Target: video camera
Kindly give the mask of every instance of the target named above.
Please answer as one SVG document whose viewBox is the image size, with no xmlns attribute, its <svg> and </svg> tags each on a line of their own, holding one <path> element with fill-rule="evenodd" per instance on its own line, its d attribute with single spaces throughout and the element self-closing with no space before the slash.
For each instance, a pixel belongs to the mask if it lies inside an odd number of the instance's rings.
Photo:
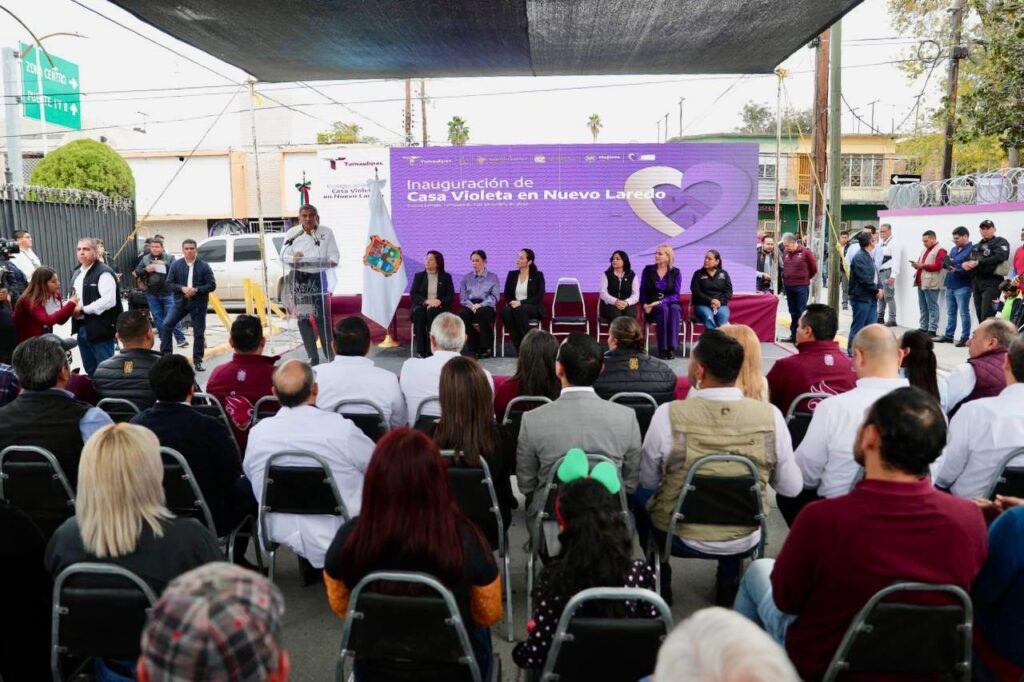
<svg viewBox="0 0 1024 682">
<path fill-rule="evenodd" d="M 0 238 L 0 258 L 7 260 L 11 258 L 12 254 L 20 253 L 20 247 L 16 240 Z"/>
</svg>

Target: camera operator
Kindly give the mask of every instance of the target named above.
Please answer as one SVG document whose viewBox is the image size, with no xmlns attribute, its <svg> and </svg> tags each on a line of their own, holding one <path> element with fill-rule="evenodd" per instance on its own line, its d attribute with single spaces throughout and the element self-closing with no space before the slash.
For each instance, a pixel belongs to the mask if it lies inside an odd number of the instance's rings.
<svg viewBox="0 0 1024 682">
<path fill-rule="evenodd" d="M 27 281 L 23 273 L 12 260 L 12 256 L 20 252 L 17 241 L 0 238 L 0 362 L 9 363 L 12 354 L 17 341 L 13 318 L 13 311 L 19 297 L 27 286 Z"/>
</svg>

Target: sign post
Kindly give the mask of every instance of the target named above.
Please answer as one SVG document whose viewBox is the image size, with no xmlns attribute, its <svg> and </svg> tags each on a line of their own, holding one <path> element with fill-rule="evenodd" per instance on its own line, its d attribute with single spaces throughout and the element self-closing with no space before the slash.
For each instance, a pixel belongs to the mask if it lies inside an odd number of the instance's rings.
<svg viewBox="0 0 1024 682">
<path fill-rule="evenodd" d="M 890 177 L 890 185 L 903 185 L 921 182 L 922 176 L 918 174 L 892 174 Z"/>
<path fill-rule="evenodd" d="M 24 102 L 24 117 L 41 121 L 44 155 L 48 150 L 46 127 L 47 123 L 75 130 L 81 130 L 81 111 L 79 69 L 78 65 L 49 53 L 47 58 L 37 46 L 21 45 L 24 56 L 22 63 L 22 75 Z"/>
</svg>

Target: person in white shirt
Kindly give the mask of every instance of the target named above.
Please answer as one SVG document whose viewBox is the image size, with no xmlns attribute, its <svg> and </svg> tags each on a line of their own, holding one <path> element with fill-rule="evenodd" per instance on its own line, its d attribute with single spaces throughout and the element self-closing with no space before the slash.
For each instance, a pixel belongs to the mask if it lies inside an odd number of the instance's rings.
<svg viewBox="0 0 1024 682">
<path fill-rule="evenodd" d="M 13 255 L 12 261 L 24 275 L 27 280 L 31 280 L 32 275 L 35 270 L 42 265 L 40 260 L 33 250 L 33 238 L 29 232 L 22 230 L 16 230 L 14 233 L 14 238 L 17 242 L 20 249 L 19 253 Z"/>
<path fill-rule="evenodd" d="M 77 334 L 78 346 L 86 373 L 91 376 L 101 362 L 114 355 L 116 328 L 116 321 L 121 309 L 118 283 L 113 269 L 98 260 L 98 248 L 95 240 L 90 238 L 79 239 L 76 250 L 80 266 L 74 276 L 71 294 L 79 296 L 81 303 L 75 311 L 72 323 L 72 332 Z"/>
<path fill-rule="evenodd" d="M 318 389 L 312 369 L 306 362 L 293 359 L 285 362 L 273 374 L 273 390 L 281 405 L 280 411 L 272 417 L 261 420 L 251 429 L 243 462 L 243 468 L 257 500 L 261 499 L 267 461 L 273 454 L 286 451 L 308 451 L 326 459 L 350 518 L 357 516 L 361 509 L 363 480 L 375 446 L 351 421 L 338 414 L 315 407 Z M 304 558 L 315 568 L 322 568 L 326 551 L 343 521 L 342 516 L 271 513 L 267 524 L 270 536 Z M 277 462 L 282 465 L 311 466 L 310 459 L 289 457 Z"/>
<path fill-rule="evenodd" d="M 880 240 L 876 251 L 881 253 L 880 259 L 876 258 L 881 282 L 883 286 L 883 298 L 878 300 L 878 323 L 891 327 L 897 326 L 896 320 L 895 283 L 896 279 L 899 275 L 902 261 L 902 251 L 898 242 L 893 238 L 891 225 L 882 223 L 879 227 Z"/>
<path fill-rule="evenodd" d="M 377 367 L 367 356 L 371 347 L 370 331 L 366 323 L 361 317 L 351 316 L 340 321 L 335 328 L 333 345 L 336 355 L 331 362 L 317 366 L 314 370 L 319 388 L 317 406 L 326 410 L 333 410 L 342 400 L 363 400 L 371 402 L 383 412 L 385 419 L 392 428 L 405 425 L 407 420 L 405 400 L 397 377 L 393 372 Z M 374 410 L 369 406 L 346 406 L 345 411 L 354 414 L 371 414 Z"/>
<path fill-rule="evenodd" d="M 299 315 L 298 325 L 305 349 L 312 365 L 319 364 L 320 358 L 317 348 L 317 334 L 314 335 L 309 312 L 316 321 L 322 351 L 329 362 L 332 358 L 330 338 L 332 328 L 330 296 L 331 298 L 333 269 L 341 259 L 333 229 L 319 225 L 319 215 L 316 207 L 306 204 L 299 209 L 300 224 L 286 232 L 281 254 L 282 262 L 290 268 L 289 283 Z"/>
<path fill-rule="evenodd" d="M 439 397 L 440 375 L 441 369 L 450 359 L 459 356 L 466 341 L 466 331 L 464 321 L 456 315 L 446 312 L 439 315 L 434 319 L 429 332 L 432 355 L 426 358 L 412 358 L 404 362 L 400 376 L 400 386 L 405 398 L 409 425 L 414 426 L 421 401 Z M 424 415 L 440 416 L 440 402 L 434 402 L 424 408 Z M 484 369 L 493 392 L 494 387 L 492 374 Z"/>
<path fill-rule="evenodd" d="M 949 490 L 956 496 L 970 499 L 987 496 L 989 488 L 1000 473 L 1008 456 L 1024 446 L 1024 341 L 1018 339 L 1013 341 L 1004 360 L 1004 369 L 1007 385 L 997 396 L 978 399 L 964 405 L 951 420 L 948 432 L 948 442 L 935 485 Z M 1010 466 L 1024 467 L 1024 455 L 1011 459 Z"/>
<path fill-rule="evenodd" d="M 1000 318 L 991 318 L 982 322 L 972 333 L 967 343 L 969 356 L 966 362 L 954 368 L 946 380 L 945 403 L 941 406 L 951 419 L 962 406 L 975 399 L 996 396 L 1005 386 L 1005 376 L 1002 370 L 1005 355 L 1010 344 L 1017 336 L 1017 331 L 1013 324 Z"/>
<path fill-rule="evenodd" d="M 853 340 L 853 366 L 858 378 L 854 389 L 822 400 L 816 407 L 804 438 L 795 452 L 796 461 L 803 476 L 803 492 L 796 497 L 778 497 L 777 502 L 780 510 L 790 527 L 803 506 L 816 499 L 837 497 L 847 493 L 861 472 L 853 454 L 856 435 L 867 411 L 880 397 L 898 388 L 910 385 L 899 373 L 901 357 L 898 343 L 893 333 L 883 325 L 873 324 L 862 329 Z"/>
<path fill-rule="evenodd" d="M 763 482 L 767 482 L 781 495 L 797 496 L 802 486 L 801 474 L 794 459 L 791 437 L 779 408 L 765 402 L 746 398 L 736 384 L 745 356 L 743 345 L 720 330 L 706 331 L 691 355 L 687 371 L 693 388 L 684 400 L 663 404 L 656 410 L 644 440 L 637 499 L 650 513 L 649 521 L 640 510 L 636 517 L 642 545 L 648 532 L 652 532 L 660 547 L 664 545 L 669 524 L 674 529 L 673 556 L 718 559 L 716 604 L 729 606 L 738 589 L 741 555 L 759 544 L 761 531 L 703 524 L 671 525 L 671 513 L 689 469 L 702 458 L 723 452 L 745 455 L 759 468 Z M 671 579 L 666 558 L 662 568 L 662 592 L 666 599 L 670 598 Z M 701 472 L 721 475 L 732 474 L 729 470 L 714 471 L 717 464 L 710 464 Z"/>
</svg>

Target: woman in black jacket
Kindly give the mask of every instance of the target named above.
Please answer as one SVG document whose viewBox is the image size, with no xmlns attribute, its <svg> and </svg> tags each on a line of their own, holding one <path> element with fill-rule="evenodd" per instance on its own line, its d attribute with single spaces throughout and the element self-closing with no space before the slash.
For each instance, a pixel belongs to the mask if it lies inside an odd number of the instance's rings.
<svg viewBox="0 0 1024 682">
<path fill-rule="evenodd" d="M 529 321 L 544 319 L 543 302 L 545 290 L 544 274 L 536 268 L 534 252 L 530 249 L 521 249 L 518 254 L 516 262 L 517 269 L 510 271 L 507 275 L 504 288 L 505 307 L 501 311 L 502 320 L 511 337 L 517 353 L 523 338 L 530 329 Z"/>
<path fill-rule="evenodd" d="M 648 355 L 644 350 L 645 340 L 640 326 L 636 319 L 631 317 L 618 317 L 610 325 L 608 340 L 609 349 L 604 355 L 603 370 L 593 386 L 596 393 L 606 400 L 619 392 L 641 392 L 650 394 L 660 404 L 674 400 L 677 377 L 673 370 L 663 361 Z"/>
<path fill-rule="evenodd" d="M 708 330 L 718 328 L 728 323 L 729 319 L 728 303 L 733 293 L 732 283 L 728 274 L 722 267 L 722 258 L 717 250 L 709 250 L 704 257 L 704 266 L 693 274 L 690 286 L 693 315 Z"/>
<path fill-rule="evenodd" d="M 444 255 L 434 249 L 427 252 L 424 264 L 425 269 L 415 275 L 410 293 L 412 303 L 411 314 L 415 338 L 416 352 L 419 357 L 429 357 L 431 353 L 429 341 L 429 329 L 433 321 L 440 313 L 449 311 L 454 297 L 454 287 L 451 275 L 444 270 Z"/>
</svg>

